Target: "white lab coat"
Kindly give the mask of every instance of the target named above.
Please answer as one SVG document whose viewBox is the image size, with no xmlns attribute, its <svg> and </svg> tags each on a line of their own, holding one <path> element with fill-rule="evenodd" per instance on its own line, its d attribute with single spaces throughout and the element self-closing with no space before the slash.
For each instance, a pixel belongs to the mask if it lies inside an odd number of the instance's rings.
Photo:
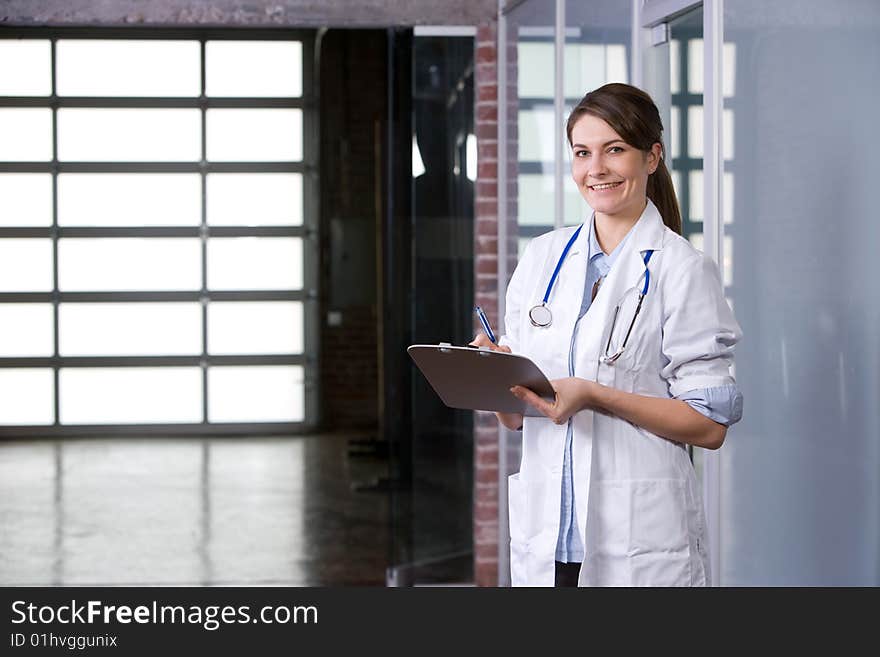
<svg viewBox="0 0 880 657">
<path fill-rule="evenodd" d="M 574 375 L 628 392 L 657 397 L 674 397 L 689 390 L 732 384 L 732 348 L 742 334 L 724 297 L 717 266 L 668 228 L 650 200 L 578 329 Z M 573 475 L 577 524 L 586 553 L 579 580 L 580 586 L 708 586 L 710 578 L 701 494 L 685 447 L 618 418 L 584 409 L 573 416 Z M 590 235 L 583 229 L 562 265 L 548 304 L 554 316 L 551 326 L 541 329 L 530 325 L 528 310 L 542 299 L 555 266 L 575 227 L 560 229 L 534 239 L 529 244 L 507 288 L 504 345 L 531 358 L 550 379 L 568 377 L 569 346 L 583 297 Z M 510 557 L 512 585 L 553 586 L 561 500 L 561 476 L 566 429 L 544 417 L 524 419 L 521 470 L 509 477 Z M 614 365 L 600 364 L 615 307 L 628 289 L 644 285 L 644 250 L 655 250 L 649 262 L 650 286 L 623 355 Z M 618 318 L 614 333 L 625 332 L 632 313 Z"/>
</svg>

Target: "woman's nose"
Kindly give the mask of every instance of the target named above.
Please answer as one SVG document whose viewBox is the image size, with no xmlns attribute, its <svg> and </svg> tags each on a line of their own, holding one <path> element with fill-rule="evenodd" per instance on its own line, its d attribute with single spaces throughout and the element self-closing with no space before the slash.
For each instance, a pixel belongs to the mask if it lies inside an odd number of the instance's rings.
<svg viewBox="0 0 880 657">
<path fill-rule="evenodd" d="M 594 156 L 590 159 L 588 171 L 588 175 L 599 177 L 603 176 L 607 173 L 607 169 L 605 161 L 601 154 L 599 154 Z"/>
</svg>

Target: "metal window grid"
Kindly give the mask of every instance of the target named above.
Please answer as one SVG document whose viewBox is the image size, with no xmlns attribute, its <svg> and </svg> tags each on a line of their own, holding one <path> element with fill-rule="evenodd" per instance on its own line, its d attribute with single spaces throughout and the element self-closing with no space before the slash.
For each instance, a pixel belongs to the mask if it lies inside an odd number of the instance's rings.
<svg viewBox="0 0 880 657">
<path fill-rule="evenodd" d="M 53 288 L 51 292 L 0 292 L 0 303 L 50 302 L 53 307 L 54 337 L 53 356 L 0 358 L 0 368 L 52 368 L 54 376 L 54 423 L 50 425 L 0 425 L 0 438 L 163 434 L 169 436 L 300 433 L 313 430 L 318 421 L 319 397 L 318 248 L 319 244 L 317 80 L 314 71 L 315 32 L 307 30 L 177 29 L 151 28 L 0 28 L 0 39 L 50 39 L 52 95 L 37 97 L 0 97 L 0 107 L 36 107 L 52 109 L 52 160 L 48 162 L 0 162 L 0 172 L 52 173 L 52 227 L 0 227 L 0 238 L 31 237 L 51 238 L 53 246 Z M 200 41 L 201 88 L 199 97 L 59 97 L 56 93 L 56 44 L 59 39 L 127 39 L 150 40 L 184 39 Z M 77 425 L 60 425 L 59 374 L 61 367 L 126 367 L 199 366 L 202 372 L 202 419 L 201 423 Z M 70 107 L 133 108 L 198 108 L 201 112 L 201 160 L 197 162 L 59 162 L 57 158 L 57 110 Z M 58 239 L 68 237 L 198 237 L 201 242 L 202 285 L 199 291 L 60 292 L 58 282 Z M 202 350 L 198 356 L 116 356 L 66 357 L 59 354 L 59 303 L 68 302 L 178 302 L 183 301 L 202 303 Z M 57 181 L 59 173 L 200 173 L 201 183 L 201 218 L 199 227 L 62 227 L 58 225 Z M 295 98 L 210 98 L 205 95 L 205 42 L 211 40 L 294 40 L 302 43 L 302 96 Z M 300 422 L 276 422 L 208 423 L 208 367 L 226 365 L 300 365 L 304 367 L 304 420 Z M 299 162 L 207 162 L 206 157 L 206 111 L 215 108 L 297 108 L 303 110 L 303 160 Z M 207 305 L 213 301 L 289 301 L 304 302 L 304 351 L 296 355 L 209 355 L 207 338 Z M 234 173 L 290 172 L 303 174 L 303 226 L 208 226 L 206 214 L 206 176 L 215 172 Z M 299 290 L 210 290 L 207 286 L 207 244 L 210 237 L 283 237 L 303 238 L 303 288 Z"/>
</svg>

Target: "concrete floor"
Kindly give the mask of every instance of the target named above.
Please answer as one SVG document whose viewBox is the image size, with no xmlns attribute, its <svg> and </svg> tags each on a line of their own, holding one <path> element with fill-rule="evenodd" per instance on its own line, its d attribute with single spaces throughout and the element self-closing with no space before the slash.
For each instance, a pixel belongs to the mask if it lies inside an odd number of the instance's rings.
<svg viewBox="0 0 880 657">
<path fill-rule="evenodd" d="M 301 586 L 384 585 L 389 543 L 388 496 L 382 493 L 354 491 L 356 485 L 387 474 L 386 460 L 348 457 L 348 439 L 363 437 L 348 434 L 283 438 L 165 438 L 0 442 L 0 585 L 272 585 Z"/>
</svg>

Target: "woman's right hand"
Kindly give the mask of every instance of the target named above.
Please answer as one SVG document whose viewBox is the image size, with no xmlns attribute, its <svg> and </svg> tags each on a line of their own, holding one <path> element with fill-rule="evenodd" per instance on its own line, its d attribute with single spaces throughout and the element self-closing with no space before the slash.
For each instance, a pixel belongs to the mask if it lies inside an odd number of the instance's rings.
<svg viewBox="0 0 880 657">
<path fill-rule="evenodd" d="M 498 419 L 505 427 L 511 430 L 516 431 L 521 430 L 523 423 L 523 415 L 516 413 L 509 413 L 495 412 Z M 485 333 L 479 332 L 469 344 L 470 346 L 481 347 L 487 347 L 493 351 L 500 351 L 506 353 L 511 353 L 511 349 L 504 345 L 499 345 L 492 342 Z"/>
</svg>

